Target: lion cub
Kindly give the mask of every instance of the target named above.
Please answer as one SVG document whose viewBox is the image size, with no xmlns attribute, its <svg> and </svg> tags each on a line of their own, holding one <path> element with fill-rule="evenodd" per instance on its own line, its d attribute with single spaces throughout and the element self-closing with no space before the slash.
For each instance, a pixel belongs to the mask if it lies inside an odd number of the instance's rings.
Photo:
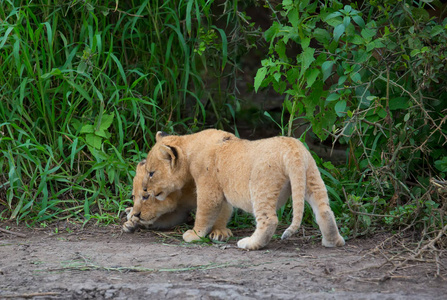
<svg viewBox="0 0 447 300">
<path fill-rule="evenodd" d="M 143 194 L 143 187 L 142 183 L 146 174 L 145 159 L 137 165 L 136 172 L 133 182 L 132 198 L 135 206 L 126 209 L 127 217 L 127 221 L 123 225 L 123 231 L 129 233 L 133 232 L 139 227 L 159 229 L 166 229 L 171 228 L 186 221 L 191 211 L 195 209 L 197 204 L 194 184 L 185 185 L 182 189 L 173 191 L 162 201 L 152 197 Z M 231 230 L 225 227 L 232 212 L 232 207 L 228 207 L 223 211 L 214 225 L 210 235 L 211 238 L 217 240 L 225 240 L 232 236 Z"/>
<path fill-rule="evenodd" d="M 156 143 L 148 154 L 146 164 L 146 173 L 142 182 L 144 192 L 141 197 L 154 198 L 162 202 L 168 201 L 171 194 L 193 184 L 197 190 L 197 209 L 194 228 L 185 232 L 182 238 L 188 243 L 206 236 L 212 229 L 221 212 L 226 210 L 229 205 L 237 207 L 254 214 L 256 219 L 256 229 L 252 236 L 238 240 L 238 247 L 253 250 L 264 247 L 270 240 L 276 229 L 278 222 L 276 210 L 284 204 L 291 194 L 293 201 L 293 221 L 283 234 L 281 239 L 286 239 L 296 232 L 300 225 L 304 209 L 304 200 L 308 201 L 312 208 L 323 236 L 322 244 L 327 247 L 342 246 L 346 243 L 338 230 L 333 213 L 330 208 L 326 189 L 315 162 L 311 155 L 301 142 L 293 138 L 280 137 L 251 141 L 240 139 L 228 132 L 210 129 L 194 134 L 182 136 L 167 136 L 159 131 L 156 136 Z"/>
</svg>

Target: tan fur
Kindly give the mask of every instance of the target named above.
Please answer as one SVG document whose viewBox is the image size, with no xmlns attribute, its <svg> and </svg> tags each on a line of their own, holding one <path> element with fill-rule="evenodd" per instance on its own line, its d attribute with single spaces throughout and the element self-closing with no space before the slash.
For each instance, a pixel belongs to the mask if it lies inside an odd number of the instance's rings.
<svg viewBox="0 0 447 300">
<path fill-rule="evenodd" d="M 283 240 L 296 232 L 300 225 L 304 209 L 304 198 L 311 204 L 323 237 L 322 244 L 328 247 L 341 246 L 345 243 L 338 230 L 333 213 L 330 208 L 326 189 L 314 160 L 302 143 L 293 138 L 279 137 L 254 141 L 242 140 L 230 133 L 217 130 L 206 130 L 195 134 L 183 136 L 167 136 L 157 133 L 157 142 L 147 156 L 146 175 L 143 181 L 143 188 L 149 196 L 166 201 L 170 194 L 180 190 L 189 185 L 195 184 L 197 189 L 197 210 L 194 228 L 185 232 L 183 237 L 186 242 L 198 240 L 209 233 L 218 219 L 221 223 L 223 218 L 218 218 L 221 211 L 226 210 L 229 204 L 254 214 L 256 218 L 256 229 L 252 236 L 238 241 L 238 247 L 248 249 L 259 249 L 268 243 L 275 231 L 278 221 L 276 209 L 282 206 L 291 194 L 293 199 L 293 222 L 282 236 Z"/>
<path fill-rule="evenodd" d="M 144 193 L 142 183 L 146 174 L 145 159 L 137 165 L 136 174 L 133 180 L 133 186 L 132 195 L 134 204 L 132 208 L 126 208 L 127 220 L 123 226 L 123 231 L 130 233 L 141 227 L 159 229 L 164 229 L 171 228 L 185 221 L 189 215 L 191 211 L 195 209 L 197 205 L 195 189 L 194 183 L 185 185 L 182 189 L 173 191 L 162 202 L 154 197 L 148 197 L 147 193 Z M 232 236 L 231 230 L 225 228 L 232 211 L 232 207 L 222 212 L 220 221 L 216 223 L 210 235 L 211 238 L 217 240 L 224 240 Z"/>
</svg>

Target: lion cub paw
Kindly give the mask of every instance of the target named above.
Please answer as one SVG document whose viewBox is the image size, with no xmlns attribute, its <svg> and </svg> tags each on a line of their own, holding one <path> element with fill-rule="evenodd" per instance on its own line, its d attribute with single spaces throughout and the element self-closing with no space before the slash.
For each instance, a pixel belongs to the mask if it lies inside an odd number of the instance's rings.
<svg viewBox="0 0 447 300">
<path fill-rule="evenodd" d="M 217 229 L 213 229 L 209 235 L 210 239 L 220 241 L 224 241 L 228 239 L 233 236 L 233 235 L 230 229 L 226 228 L 215 228 Z"/>
<path fill-rule="evenodd" d="M 126 217 L 127 215 L 127 220 L 131 220 L 130 219 L 132 215 L 131 214 L 133 210 L 133 208 L 131 207 L 129 207 L 125 209 Z"/>
<path fill-rule="evenodd" d="M 335 239 L 331 240 L 330 240 L 323 238 L 322 241 L 322 245 L 326 247 L 338 247 L 343 246 L 345 245 L 345 241 L 343 237 L 340 235 L 338 235 Z"/>
<path fill-rule="evenodd" d="M 122 228 L 124 232 L 128 233 L 132 233 L 138 228 L 138 224 L 130 220 L 124 223 Z"/>
<path fill-rule="evenodd" d="M 258 250 L 262 246 L 251 237 L 247 237 L 238 241 L 237 246 L 240 248 L 250 250 Z"/>
<path fill-rule="evenodd" d="M 203 238 L 197 234 L 194 230 L 187 230 L 183 235 L 183 239 L 184 241 L 189 243 L 190 242 L 199 241 Z"/>
</svg>

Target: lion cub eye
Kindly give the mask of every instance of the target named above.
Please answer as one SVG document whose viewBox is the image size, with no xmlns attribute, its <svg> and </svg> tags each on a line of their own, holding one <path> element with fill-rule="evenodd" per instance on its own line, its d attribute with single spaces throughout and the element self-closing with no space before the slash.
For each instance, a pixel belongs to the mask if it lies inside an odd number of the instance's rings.
<svg viewBox="0 0 447 300">
<path fill-rule="evenodd" d="M 144 201 L 148 200 L 149 196 L 150 195 L 146 194 L 145 195 L 144 194 L 142 198 L 143 200 Z"/>
<path fill-rule="evenodd" d="M 155 172 L 156 171 L 151 171 L 153 172 L 149 172 L 149 177 L 152 178 Z"/>
</svg>

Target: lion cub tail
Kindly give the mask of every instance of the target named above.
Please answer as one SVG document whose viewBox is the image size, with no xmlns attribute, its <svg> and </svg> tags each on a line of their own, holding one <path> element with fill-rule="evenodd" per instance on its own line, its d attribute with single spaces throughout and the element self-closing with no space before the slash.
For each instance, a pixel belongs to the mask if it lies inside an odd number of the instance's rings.
<svg viewBox="0 0 447 300">
<path fill-rule="evenodd" d="M 310 154 L 302 144 L 298 142 L 298 147 L 293 147 L 294 151 L 285 156 L 285 162 L 286 172 L 289 178 L 291 186 L 292 201 L 293 215 L 292 222 L 288 228 L 284 232 L 281 237 L 281 239 L 287 239 L 297 231 L 301 224 L 304 212 L 305 197 L 306 193 L 307 174 L 307 170 L 309 163 L 309 156 Z"/>
</svg>

